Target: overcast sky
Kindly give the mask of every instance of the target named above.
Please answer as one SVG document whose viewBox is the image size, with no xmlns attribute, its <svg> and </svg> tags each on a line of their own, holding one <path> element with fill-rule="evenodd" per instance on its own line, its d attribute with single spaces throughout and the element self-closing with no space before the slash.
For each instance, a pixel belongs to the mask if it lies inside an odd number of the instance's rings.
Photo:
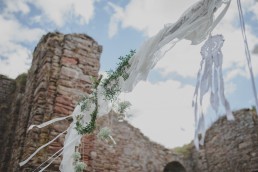
<svg viewBox="0 0 258 172">
<path fill-rule="evenodd" d="M 84 33 L 93 37 L 97 42 L 103 46 L 103 52 L 101 58 L 101 72 L 115 68 L 119 56 L 127 54 L 130 49 L 137 49 L 146 40 L 157 33 L 165 24 L 175 22 L 185 10 L 197 0 L 91 0 L 0 0 L 0 73 L 14 78 L 19 74 L 28 70 L 31 64 L 33 50 L 41 37 L 48 32 L 58 31 L 64 33 Z M 133 105 L 132 109 L 135 117 L 131 120 L 132 124 L 141 129 L 143 133 L 153 140 L 170 148 L 190 142 L 193 138 L 194 123 L 193 118 L 193 111 L 191 104 L 198 70 L 201 58 L 200 51 L 201 44 L 196 46 L 190 45 L 190 41 L 181 41 L 159 62 L 150 74 L 148 80 L 137 85 L 132 93 L 123 96 L 123 99 L 130 100 Z M 241 108 L 249 108 L 254 105 L 254 101 L 244 53 L 243 43 L 239 24 L 236 0 L 233 0 L 226 16 L 213 32 L 213 34 L 222 34 L 225 39 L 223 50 L 224 58 L 223 68 L 226 94 L 233 110 Z M 258 2 L 254 0 L 242 0 L 247 28 L 248 41 L 252 54 L 253 67 L 257 86 L 258 83 Z M 224 110 L 218 113 L 223 114 Z"/>
</svg>

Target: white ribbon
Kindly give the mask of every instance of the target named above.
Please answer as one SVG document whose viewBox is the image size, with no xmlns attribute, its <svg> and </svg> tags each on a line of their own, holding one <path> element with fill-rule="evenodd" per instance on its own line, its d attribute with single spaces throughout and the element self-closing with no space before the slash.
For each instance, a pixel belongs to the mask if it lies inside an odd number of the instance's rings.
<svg viewBox="0 0 258 172">
<path fill-rule="evenodd" d="M 60 153 L 54 158 L 50 161 L 51 162 L 39 171 L 39 172 L 43 172 L 44 170 L 52 164 L 55 159 L 62 155 L 62 152 Z"/>
<path fill-rule="evenodd" d="M 62 151 L 63 149 L 69 146 L 71 145 L 69 144 L 71 144 L 77 140 L 77 138 L 73 139 L 75 140 L 70 141 L 70 143 L 69 143 L 64 146 L 50 157 L 36 168 L 33 172 L 34 172 L 38 169 L 44 164 L 50 160 L 51 160 L 45 167 L 40 170 L 42 171 L 48 167 L 50 165 L 51 165 L 54 160 L 61 155 L 62 155 L 63 152 Z M 53 158 L 56 154 L 57 156 L 54 158 Z"/>
<path fill-rule="evenodd" d="M 239 13 L 240 22 L 242 34 L 244 40 L 245 50 L 246 58 L 248 65 L 250 75 L 251 79 L 252 87 L 253 92 L 255 101 L 256 111 L 258 112 L 258 101 L 256 88 L 254 78 L 253 69 L 252 71 L 252 66 L 251 57 L 248 44 L 245 30 L 245 24 L 243 16 L 242 8 L 240 0 L 237 0 L 238 9 Z M 258 113 L 256 114 L 258 115 Z"/>
<path fill-rule="evenodd" d="M 200 142 L 202 146 L 204 143 L 205 134 L 207 127 L 205 124 L 208 119 L 209 115 L 204 116 L 202 106 L 203 96 L 210 91 L 210 103 L 215 112 L 218 113 L 219 104 L 221 103 L 224 107 L 226 111 L 226 115 L 228 120 L 233 120 L 234 118 L 233 114 L 232 114 L 230 106 L 225 96 L 224 91 L 224 83 L 222 73 L 222 66 L 223 56 L 221 50 L 224 41 L 222 35 L 217 35 L 213 36 L 210 36 L 201 49 L 202 60 L 201 63 L 200 68 L 198 72 L 197 82 L 194 94 L 193 103 L 194 110 L 195 116 L 195 143 L 197 150 L 199 147 L 199 141 L 198 134 L 201 133 L 202 138 Z"/>
<path fill-rule="evenodd" d="M 25 165 L 28 161 L 36 155 L 39 151 L 47 146 L 53 142 L 62 135 L 66 132 L 68 131 L 66 129 L 65 131 L 56 136 L 56 137 L 47 143 L 38 148 L 38 149 L 25 160 L 19 163 L 20 167 L 21 166 Z"/>
<path fill-rule="evenodd" d="M 33 128 L 35 127 L 40 128 L 46 127 L 47 126 L 53 123 L 66 119 L 72 117 L 72 115 L 64 117 L 62 117 L 53 119 L 49 121 L 43 123 L 39 125 L 32 125 L 28 128 L 27 132 Z"/>
</svg>

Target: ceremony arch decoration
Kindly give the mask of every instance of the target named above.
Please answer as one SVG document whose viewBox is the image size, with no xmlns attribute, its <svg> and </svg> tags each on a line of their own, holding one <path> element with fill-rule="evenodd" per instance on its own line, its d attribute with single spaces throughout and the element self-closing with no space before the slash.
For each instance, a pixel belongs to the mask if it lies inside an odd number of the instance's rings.
<svg viewBox="0 0 258 172">
<path fill-rule="evenodd" d="M 206 130 L 205 125 L 205 118 L 210 118 L 210 115 L 204 115 L 202 108 L 202 102 L 204 94 L 210 93 L 210 103 L 212 108 L 217 112 L 220 104 L 224 106 L 228 120 L 235 120 L 231 111 L 229 103 L 224 94 L 224 83 L 222 75 L 222 63 L 223 55 L 221 50 L 224 40 L 222 35 L 212 35 L 212 31 L 221 20 L 226 13 L 232 0 L 200 0 L 183 13 L 183 15 L 173 24 L 168 24 L 155 35 L 145 42 L 136 52 L 132 51 L 124 57 L 120 57 L 120 62 L 115 71 L 110 71 L 106 78 L 101 77 L 92 79 L 92 93 L 82 99 L 75 108 L 73 112 L 70 116 L 53 119 L 42 124 L 29 126 L 29 131 L 35 127 L 40 128 L 48 126 L 49 124 L 69 118 L 73 120 L 68 129 L 59 134 L 55 138 L 39 148 L 31 155 L 27 159 L 20 163 L 20 167 L 24 165 L 43 148 L 47 146 L 66 133 L 64 146 L 43 163 L 40 172 L 44 170 L 58 157 L 62 155 L 63 157 L 60 167 L 60 172 L 81 172 L 87 165 L 80 161 L 81 154 L 75 150 L 80 145 L 82 136 L 93 132 L 95 128 L 95 123 L 97 116 L 101 116 L 109 113 L 112 108 L 112 104 L 117 101 L 118 97 L 121 92 L 131 92 L 138 82 L 142 80 L 146 80 L 149 73 L 159 60 L 182 39 L 190 40 L 193 45 L 199 44 L 206 40 L 201 50 L 202 59 L 200 65 L 193 99 L 193 103 L 195 119 L 195 135 L 194 142 L 197 149 L 199 149 L 199 145 L 204 143 L 205 134 Z M 258 109 L 257 95 L 251 63 L 251 59 L 245 32 L 245 25 L 240 0 L 237 0 L 239 14 L 242 33 L 244 40 L 245 51 L 255 100 L 256 109 Z M 111 131 L 107 128 L 103 128 L 98 135 L 99 138 L 104 140 L 109 139 L 115 144 L 117 144 L 111 135 Z M 123 114 L 130 105 L 128 102 L 119 102 L 116 111 Z M 201 141 L 197 136 L 201 134 Z M 220 11 L 216 18 L 214 15 Z"/>
</svg>

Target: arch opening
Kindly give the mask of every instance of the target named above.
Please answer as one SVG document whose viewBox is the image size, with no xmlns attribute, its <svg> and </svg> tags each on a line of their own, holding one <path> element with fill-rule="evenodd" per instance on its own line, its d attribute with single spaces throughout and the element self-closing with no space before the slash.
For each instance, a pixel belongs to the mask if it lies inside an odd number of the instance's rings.
<svg viewBox="0 0 258 172">
<path fill-rule="evenodd" d="M 186 172 L 186 171 L 183 165 L 180 163 L 176 161 L 174 161 L 169 163 L 168 163 L 165 167 L 163 172 Z"/>
</svg>

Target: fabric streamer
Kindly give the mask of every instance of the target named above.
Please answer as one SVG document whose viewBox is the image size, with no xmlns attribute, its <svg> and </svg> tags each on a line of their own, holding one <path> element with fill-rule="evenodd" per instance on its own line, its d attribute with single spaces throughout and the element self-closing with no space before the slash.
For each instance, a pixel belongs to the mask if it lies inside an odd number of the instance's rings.
<svg viewBox="0 0 258 172">
<path fill-rule="evenodd" d="M 51 164 L 55 159 L 61 155 L 62 155 L 62 153 L 63 149 L 64 149 L 74 142 L 75 141 L 78 139 L 76 138 L 73 140 L 69 142 L 71 143 L 69 143 L 64 146 L 50 157 L 36 168 L 33 172 L 34 172 L 50 160 L 51 160 L 46 166 L 41 169 L 42 170 L 46 169 L 50 164 L 51 166 Z M 54 158 L 52 157 L 57 156 Z"/>
<path fill-rule="evenodd" d="M 88 124 L 91 119 L 90 115 L 93 110 L 95 107 L 95 105 L 92 105 L 89 109 L 82 112 L 81 111 L 81 104 L 77 105 L 73 113 L 73 121 L 70 125 L 67 134 L 65 138 L 64 144 L 63 157 L 59 170 L 62 172 L 74 172 L 73 159 L 72 155 L 74 154 L 75 150 L 75 148 L 79 146 L 81 142 L 82 135 L 78 134 L 78 132 L 75 128 L 76 124 L 76 116 L 80 114 L 83 115 L 83 125 L 84 125 Z M 103 94 L 100 94 L 104 91 L 100 84 L 97 89 L 98 89 L 98 95 L 97 93 L 99 107 L 98 114 L 99 116 L 104 115 L 109 113 L 111 109 L 111 105 L 105 98 Z M 70 143 L 73 139 L 77 140 L 71 143 Z M 70 144 L 69 147 L 65 145 Z"/>
<path fill-rule="evenodd" d="M 53 119 L 49 121 L 43 123 L 39 125 L 32 125 L 28 128 L 27 132 L 35 127 L 39 128 L 43 128 L 47 126 L 56 122 L 61 121 L 68 118 L 72 117 L 72 115 L 64 117 L 62 117 Z"/>
<path fill-rule="evenodd" d="M 78 146 L 80 142 L 81 137 L 74 128 L 75 128 L 75 126 L 76 116 L 80 114 L 81 112 L 81 104 L 80 104 L 76 106 L 72 114 L 72 115 L 65 117 L 58 118 L 45 122 L 40 125 L 35 126 L 40 128 L 41 128 L 53 123 L 54 122 L 60 121 L 65 119 L 71 116 L 73 117 L 73 121 L 68 129 L 58 135 L 53 139 L 47 143 L 38 148 L 36 151 L 25 160 L 19 163 L 20 166 L 23 166 L 31 159 L 42 149 L 46 147 L 52 143 L 66 132 L 67 132 L 66 137 L 70 137 L 70 139 L 65 141 L 65 143 L 63 149 L 62 154 L 67 154 L 71 152 L 71 155 L 74 151 L 76 146 Z M 87 121 L 91 120 L 90 119 L 89 115 L 84 115 L 84 117 L 88 117 L 83 119 Z M 31 129 L 36 125 L 33 125 L 28 128 Z M 71 133 L 75 133 L 72 136 L 71 138 Z M 72 167 L 72 161 L 71 163 L 67 163 L 70 164 Z M 51 164 L 50 162 L 49 166 Z M 76 132 L 73 131 L 75 130 Z M 61 164 L 60 167 L 61 169 Z"/>
<path fill-rule="evenodd" d="M 188 9 L 179 19 L 176 23 L 172 24 L 168 24 L 162 29 L 154 36 L 145 42 L 137 51 L 135 55 L 131 58 L 129 62 L 131 66 L 127 72 L 129 74 L 129 78 L 125 81 L 121 80 L 120 86 L 121 86 L 123 92 L 131 92 L 137 83 L 142 80 L 146 80 L 148 75 L 150 71 L 163 56 L 169 50 L 178 42 L 183 39 L 190 40 L 193 45 L 198 44 L 205 40 L 210 33 L 223 17 L 228 9 L 230 4 L 231 0 L 201 0 Z M 223 5 L 221 4 L 225 4 L 225 6 L 216 19 L 214 19 L 214 15 L 217 10 Z"/>
<path fill-rule="evenodd" d="M 220 102 L 224 107 L 226 111 L 226 115 L 228 120 L 234 120 L 234 117 L 231 111 L 230 106 L 224 94 L 224 83 L 222 75 L 222 68 L 223 56 L 221 51 L 222 45 L 223 47 L 224 40 L 222 35 L 217 35 L 215 36 L 210 36 L 201 49 L 202 60 L 200 66 L 200 68 L 198 72 L 196 88 L 194 93 L 193 104 L 195 116 L 195 144 L 198 150 L 199 148 L 199 140 L 198 136 L 201 132 L 201 139 L 200 143 L 203 145 L 204 144 L 205 132 L 206 130 L 205 121 L 208 117 L 204 116 L 202 107 L 203 97 L 210 89 L 210 103 L 215 112 L 218 113 L 219 106 Z"/>
<path fill-rule="evenodd" d="M 249 70 L 251 80 L 252 88 L 254 96 L 256 111 L 258 111 L 258 101 L 256 88 L 254 78 L 253 69 L 252 71 L 252 66 L 251 57 L 248 44 L 245 30 L 245 24 L 243 15 L 242 8 L 240 0 L 237 0 L 237 2 L 239 14 L 241 29 L 244 42 L 246 58 Z M 258 113 L 257 114 L 258 116 Z"/>
<path fill-rule="evenodd" d="M 47 146 L 53 142 L 62 135 L 66 132 L 68 131 L 66 129 L 65 131 L 56 136 L 55 138 L 46 144 L 41 146 L 42 147 L 40 147 L 31 155 L 25 160 L 19 163 L 20 167 L 21 166 L 25 165 L 28 161 L 36 155 L 39 151 Z"/>
<path fill-rule="evenodd" d="M 51 160 L 49 164 L 48 164 L 39 171 L 40 172 L 42 172 L 48 167 L 52 164 L 55 159 L 62 155 L 62 151 L 61 153 L 59 153 L 56 157 Z"/>
<path fill-rule="evenodd" d="M 70 125 L 68 129 L 68 131 L 65 137 L 63 153 L 63 156 L 59 169 L 62 172 L 74 172 L 73 159 L 72 155 L 74 154 L 75 150 L 75 148 L 79 146 L 81 142 L 82 135 L 78 134 L 77 130 L 75 129 L 76 125 L 76 117 L 81 114 L 82 116 L 83 114 L 83 122 L 85 126 L 91 119 L 90 114 L 90 112 L 93 111 L 94 107 L 93 106 L 87 110 L 86 110 L 83 112 L 81 112 L 81 104 L 80 104 L 78 105 L 77 105 L 73 113 L 73 121 Z M 76 140 L 74 141 L 71 143 L 72 140 Z"/>
</svg>

